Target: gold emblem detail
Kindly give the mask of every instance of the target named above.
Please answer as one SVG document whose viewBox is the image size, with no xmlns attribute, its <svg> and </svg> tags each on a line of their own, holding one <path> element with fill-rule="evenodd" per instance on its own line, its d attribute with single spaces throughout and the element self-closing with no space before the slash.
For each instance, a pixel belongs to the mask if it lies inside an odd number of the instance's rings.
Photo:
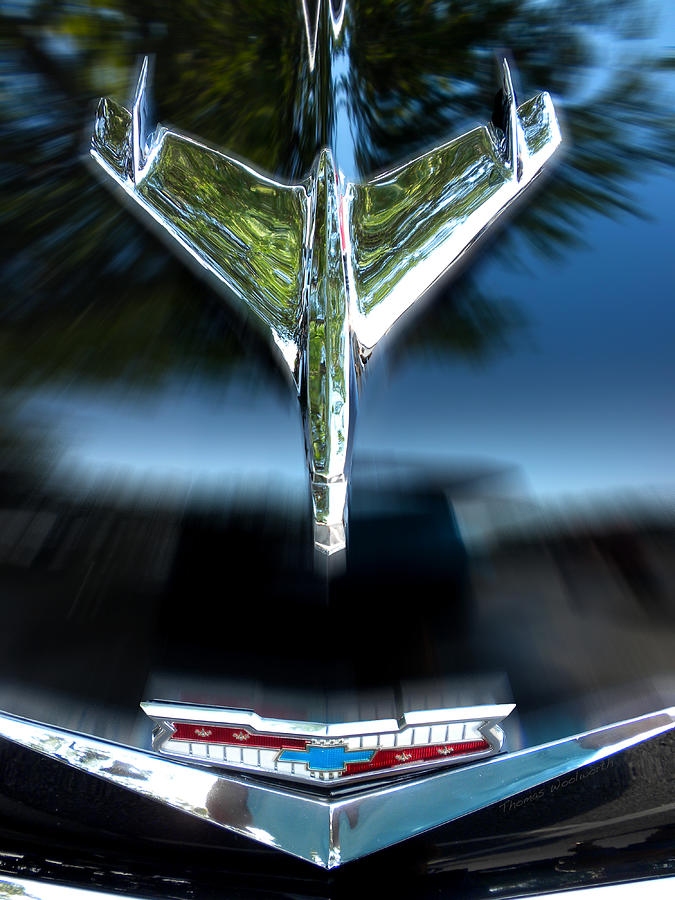
<svg viewBox="0 0 675 900">
<path fill-rule="evenodd" d="M 451 747 L 446 746 L 444 747 L 440 747 L 437 751 L 439 755 L 445 755 L 443 756 L 451 755 L 454 753 L 454 749 Z"/>
<path fill-rule="evenodd" d="M 246 741 L 250 739 L 250 735 L 242 731 L 240 732 L 236 732 L 232 735 L 236 740 L 241 742 Z"/>
<path fill-rule="evenodd" d="M 412 759 L 412 754 L 404 752 L 404 753 L 399 754 L 395 754 L 395 759 L 400 762 L 404 762 L 408 761 Z"/>
<path fill-rule="evenodd" d="M 208 737 L 212 735 L 212 731 L 204 728 L 196 728 L 195 730 L 195 734 L 200 737 Z"/>
</svg>

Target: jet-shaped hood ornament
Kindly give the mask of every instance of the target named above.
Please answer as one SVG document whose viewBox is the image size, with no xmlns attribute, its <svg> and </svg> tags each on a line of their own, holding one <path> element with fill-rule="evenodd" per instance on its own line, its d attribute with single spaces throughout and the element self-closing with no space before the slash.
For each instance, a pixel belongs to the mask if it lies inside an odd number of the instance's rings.
<svg viewBox="0 0 675 900">
<path fill-rule="evenodd" d="M 321 150 L 304 182 L 285 185 L 222 152 L 166 127 L 154 125 L 148 114 L 148 59 L 144 59 L 131 111 L 106 98 L 99 102 L 90 155 L 129 197 L 213 278 L 227 298 L 244 309 L 276 345 L 293 380 L 302 411 L 313 508 L 315 547 L 330 555 L 346 547 L 348 494 L 354 426 L 364 367 L 377 343 L 403 314 L 446 272 L 453 268 L 481 234 L 531 182 L 562 141 L 551 97 L 544 92 L 518 106 L 507 61 L 503 61 L 501 94 L 494 120 L 368 181 L 352 184 L 341 174 L 329 149 Z"/>
</svg>

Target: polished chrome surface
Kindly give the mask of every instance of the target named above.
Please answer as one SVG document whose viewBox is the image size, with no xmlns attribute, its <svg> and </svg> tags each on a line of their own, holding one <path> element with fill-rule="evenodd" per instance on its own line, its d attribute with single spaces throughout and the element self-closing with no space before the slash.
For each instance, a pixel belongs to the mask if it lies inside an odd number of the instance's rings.
<svg viewBox="0 0 675 900">
<path fill-rule="evenodd" d="M 19 897 L 29 900 L 80 900 L 97 900 L 105 898 L 118 898 L 125 895 L 118 892 L 99 890 L 92 888 L 77 887 L 29 878 L 21 878 L 0 874 L 0 900 L 15 900 Z M 125 896 L 141 896 L 134 892 Z"/>
<path fill-rule="evenodd" d="M 348 186 L 347 201 L 349 205 L 351 278 L 354 288 L 354 328 L 363 351 L 368 353 L 404 312 L 451 266 L 459 261 L 473 243 L 535 177 L 562 141 L 550 95 L 543 93 L 516 108 L 509 67 L 504 60 L 504 97 L 508 97 L 505 132 L 495 126 L 481 127 L 364 184 Z"/>
<path fill-rule="evenodd" d="M 91 146 L 91 157 L 162 230 L 232 299 L 246 311 L 275 343 L 294 379 L 302 411 L 314 518 L 314 539 L 317 550 L 329 556 L 347 547 L 347 506 L 355 416 L 364 365 L 378 341 L 429 288 L 462 258 L 475 241 L 535 177 L 559 145 L 561 137 L 552 101 L 545 92 L 517 107 L 509 65 L 503 60 L 501 99 L 503 110 L 496 123 L 482 126 L 364 184 L 348 182 L 328 147 L 320 152 L 309 175 L 299 184 L 284 184 L 223 153 L 163 126 L 150 127 L 149 64 L 145 57 L 130 112 L 108 98 L 99 103 Z M 314 59 L 309 17 L 304 6 L 311 65 Z"/>
<path fill-rule="evenodd" d="M 464 768 L 454 768 L 422 777 L 330 797 L 303 793 L 247 778 L 184 765 L 147 753 L 8 715 L 0 715 L 0 736 L 13 742 L 142 795 L 324 867 L 333 868 L 530 789 L 549 780 L 588 765 L 675 727 L 675 707 L 670 708 L 539 746 L 489 759 Z"/>
<path fill-rule="evenodd" d="M 74 887 L 62 884 L 29 878 L 0 875 L 0 900 L 14 900 L 19 896 L 31 900 L 108 900 L 122 896 L 133 897 L 144 896 L 135 892 L 106 891 L 93 888 Z M 646 879 L 619 884 L 593 885 L 579 889 L 565 889 L 555 892 L 555 897 L 559 896 L 564 900 L 630 900 L 636 896 L 647 897 L 651 900 L 670 900 L 675 890 L 675 876 Z M 552 896 L 553 892 L 517 895 L 534 900 Z"/>
<path fill-rule="evenodd" d="M 675 877 L 670 876 L 615 884 L 592 885 L 578 889 L 568 889 L 555 892 L 555 897 L 559 895 L 565 900 L 632 900 L 637 897 L 646 897 L 652 900 L 666 900 L 671 897 L 675 891 Z M 532 900 L 553 896 L 553 891 L 549 892 L 525 895 Z"/>
<path fill-rule="evenodd" d="M 302 722 L 261 717 L 253 711 L 154 701 L 140 704 L 156 725 L 151 746 L 158 752 L 182 760 L 291 778 L 301 778 L 318 785 L 349 782 L 391 774 L 405 774 L 442 765 L 463 763 L 488 757 L 500 751 L 504 744 L 504 734 L 498 724 L 516 708 L 511 704 L 407 712 L 398 718 L 339 723 Z M 308 752 L 342 756 L 340 767 L 315 765 L 306 758 Z M 350 761 L 370 766 L 355 773 L 349 769 Z M 293 739 L 287 749 L 272 737 Z M 376 757 L 381 750 L 386 756 L 386 765 Z M 190 727 L 178 729 L 182 723 Z"/>
</svg>

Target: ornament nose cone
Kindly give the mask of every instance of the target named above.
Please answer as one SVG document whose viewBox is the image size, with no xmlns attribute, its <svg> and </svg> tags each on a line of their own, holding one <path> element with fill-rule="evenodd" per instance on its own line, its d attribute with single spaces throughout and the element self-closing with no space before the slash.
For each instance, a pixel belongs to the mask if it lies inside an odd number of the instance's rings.
<svg viewBox="0 0 675 900">
<path fill-rule="evenodd" d="M 347 523 L 347 482 L 345 478 L 326 483 L 312 481 L 312 499 L 314 514 L 314 537 L 315 547 L 321 554 L 332 555 L 346 549 Z"/>
</svg>

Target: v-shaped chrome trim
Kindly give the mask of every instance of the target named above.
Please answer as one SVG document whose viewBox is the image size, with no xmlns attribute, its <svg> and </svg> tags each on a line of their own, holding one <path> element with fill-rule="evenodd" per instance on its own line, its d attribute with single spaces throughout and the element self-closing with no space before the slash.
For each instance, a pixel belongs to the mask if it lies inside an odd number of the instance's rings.
<svg viewBox="0 0 675 900">
<path fill-rule="evenodd" d="M 499 756 L 461 768 L 447 769 L 440 773 L 325 797 L 243 776 L 237 776 L 186 765 L 146 752 L 0 713 L 0 736 L 72 767 L 322 867 L 331 869 L 505 799 L 675 728 L 675 707 L 670 708 L 531 748 Z"/>
</svg>

